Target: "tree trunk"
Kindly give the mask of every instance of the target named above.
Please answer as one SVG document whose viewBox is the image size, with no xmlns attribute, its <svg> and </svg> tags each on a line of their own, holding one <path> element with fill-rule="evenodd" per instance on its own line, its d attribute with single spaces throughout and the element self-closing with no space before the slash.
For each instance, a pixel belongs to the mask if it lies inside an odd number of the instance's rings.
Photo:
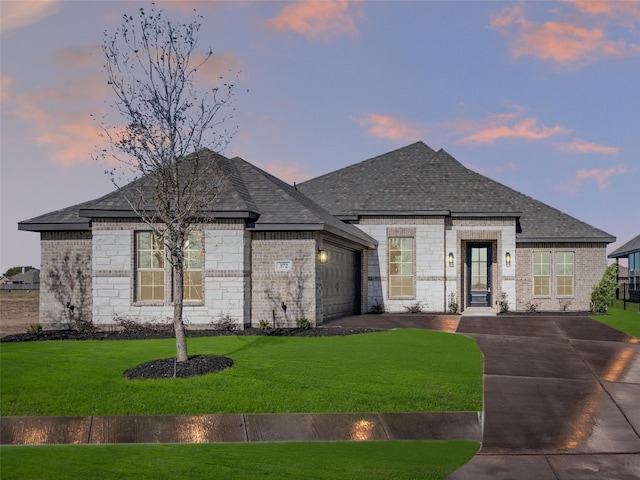
<svg viewBox="0 0 640 480">
<path fill-rule="evenodd" d="M 188 360 L 187 345 L 183 320 L 183 301 L 184 295 L 183 291 L 184 275 L 184 267 L 183 262 L 179 259 L 174 268 L 174 316 L 173 321 L 176 341 L 177 357 L 177 362 L 185 362 Z"/>
</svg>

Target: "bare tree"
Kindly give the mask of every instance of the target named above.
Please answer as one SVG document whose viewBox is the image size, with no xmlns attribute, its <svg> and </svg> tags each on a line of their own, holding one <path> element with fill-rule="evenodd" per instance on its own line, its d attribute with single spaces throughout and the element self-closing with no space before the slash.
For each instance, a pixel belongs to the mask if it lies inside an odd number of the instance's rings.
<svg viewBox="0 0 640 480">
<path fill-rule="evenodd" d="M 174 325 L 178 362 L 188 361 L 183 315 L 184 255 L 185 244 L 195 223 L 205 219 L 220 195 L 224 176 L 212 152 L 221 152 L 236 132 L 225 128 L 233 113 L 230 103 L 234 95 L 234 85 L 227 83 L 209 90 L 196 88 L 196 73 L 213 57 L 213 52 L 198 53 L 197 48 L 201 17 L 195 13 L 191 23 L 174 23 L 163 10 L 152 7 L 150 11 L 140 8 L 137 18 L 125 15 L 121 26 L 110 36 L 106 31 L 102 48 L 106 58 L 105 68 L 110 86 L 115 96 L 114 109 L 125 121 L 125 127 L 110 126 L 103 120 L 103 130 L 110 148 L 101 151 L 98 156 L 103 159 L 109 157 L 121 162 L 122 167 L 108 171 L 114 184 L 126 199 L 133 211 L 163 243 L 173 274 Z M 132 182 L 125 185 L 122 179 L 126 174 Z"/>
</svg>

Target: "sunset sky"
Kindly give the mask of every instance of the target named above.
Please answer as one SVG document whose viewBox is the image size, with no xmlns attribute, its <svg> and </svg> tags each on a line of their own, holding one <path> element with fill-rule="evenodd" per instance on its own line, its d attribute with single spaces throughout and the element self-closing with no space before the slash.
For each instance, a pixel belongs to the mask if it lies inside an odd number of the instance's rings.
<svg viewBox="0 0 640 480">
<path fill-rule="evenodd" d="M 561 1 L 553 2 L 322 1 L 278 2 L 265 1 L 207 2 L 179 1 L 156 2 L 175 20 L 190 20 L 194 7 L 204 17 L 199 41 L 203 51 L 212 48 L 215 56 L 201 79 L 204 83 L 223 74 L 237 83 L 235 123 L 239 130 L 224 154 L 242 158 L 293 184 L 421 140 L 436 150 L 443 148 L 468 167 L 618 237 L 609 252 L 640 233 L 640 2 Z M 114 32 L 125 13 L 133 15 L 149 3 L 130 1 L 0 1 L 1 34 L 1 273 L 14 265 L 40 266 L 39 234 L 17 231 L 17 222 L 104 195 L 114 189 L 101 164 L 91 158 L 100 141 L 98 124 L 91 119 L 107 113 L 112 96 L 106 83 L 101 46 L 105 31 Z"/>
</svg>

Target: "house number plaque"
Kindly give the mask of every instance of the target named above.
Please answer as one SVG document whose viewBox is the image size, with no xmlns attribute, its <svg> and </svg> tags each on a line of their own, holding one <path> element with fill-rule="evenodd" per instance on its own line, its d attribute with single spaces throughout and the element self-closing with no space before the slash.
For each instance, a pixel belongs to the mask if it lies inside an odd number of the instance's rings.
<svg viewBox="0 0 640 480">
<path fill-rule="evenodd" d="M 275 271 L 278 272 L 286 272 L 291 271 L 292 266 L 292 262 L 290 261 L 276 261 L 275 264 Z"/>
</svg>

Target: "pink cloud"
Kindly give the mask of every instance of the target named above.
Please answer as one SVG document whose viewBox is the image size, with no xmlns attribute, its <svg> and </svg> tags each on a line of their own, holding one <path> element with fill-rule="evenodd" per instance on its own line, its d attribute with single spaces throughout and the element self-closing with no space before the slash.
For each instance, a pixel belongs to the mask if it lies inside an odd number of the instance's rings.
<svg viewBox="0 0 640 480">
<path fill-rule="evenodd" d="M 5 32 L 31 25 L 57 12 L 63 3 L 58 0 L 31 0 L 27 1 L 2 1 L 2 15 L 0 15 L 0 31 Z"/>
<path fill-rule="evenodd" d="M 621 1 L 599 0 L 563 0 L 571 5 L 578 11 L 586 14 L 595 15 L 605 15 L 610 17 L 629 16 L 640 18 L 640 2 L 636 1 Z"/>
<path fill-rule="evenodd" d="M 276 161 L 268 164 L 263 168 L 271 174 L 283 180 L 292 184 L 295 182 L 302 182 L 312 177 L 309 174 L 300 168 L 300 166 L 294 163 L 281 161 Z"/>
<path fill-rule="evenodd" d="M 328 40 L 343 35 L 355 36 L 359 33 L 354 18 L 358 16 L 347 0 L 330 1 L 322 0 L 303 0 L 289 5 L 282 10 L 278 16 L 267 21 L 269 26 L 277 30 L 290 30 L 312 39 Z"/>
<path fill-rule="evenodd" d="M 569 130 L 557 124 L 551 127 L 538 124 L 538 120 L 532 117 L 522 118 L 524 109 L 516 107 L 516 112 L 499 114 L 489 113 L 486 118 L 478 120 L 461 119 L 449 122 L 445 125 L 463 136 L 457 142 L 462 143 L 493 143 L 497 140 L 508 138 L 516 139 L 537 140 L 545 139 L 554 136 L 564 134 Z"/>
<path fill-rule="evenodd" d="M 609 177 L 616 175 L 620 175 L 628 172 L 625 166 L 621 164 L 605 170 L 597 169 L 593 169 L 589 170 L 583 169 L 577 171 L 572 179 L 565 185 L 557 187 L 557 190 L 563 191 L 567 193 L 573 194 L 577 193 L 578 188 L 584 183 L 590 181 L 594 181 L 597 183 L 599 190 L 605 190 L 610 186 Z"/>
<path fill-rule="evenodd" d="M 572 142 L 565 144 L 561 144 L 560 148 L 565 151 L 579 153 L 596 153 L 606 155 L 619 155 L 619 148 L 603 145 L 598 144 L 578 139 L 574 139 Z"/>
<path fill-rule="evenodd" d="M 388 115 L 368 114 L 367 116 L 356 120 L 360 125 L 368 129 L 368 133 L 375 137 L 389 139 L 395 141 L 406 141 L 408 142 L 420 140 L 424 135 L 424 129 L 420 124 Z"/>
<path fill-rule="evenodd" d="M 0 77 L 0 101 L 4 103 L 4 102 L 9 100 L 9 91 L 13 82 L 16 80 L 10 76 L 2 75 Z"/>
<path fill-rule="evenodd" d="M 242 63 L 238 56 L 232 52 L 215 53 L 205 62 L 205 54 L 198 54 L 191 58 L 190 68 L 197 68 L 197 73 L 196 80 L 198 84 L 203 84 L 202 80 L 206 80 L 220 87 L 222 79 L 229 79 L 238 77 L 242 77 Z"/>
<path fill-rule="evenodd" d="M 640 45 L 621 40 L 615 40 L 608 38 L 604 28 L 608 26 L 607 22 L 594 26 L 589 25 L 587 21 L 595 15 L 606 15 L 611 16 L 614 11 L 616 15 L 623 9 L 618 5 L 626 2 L 607 2 L 615 5 L 602 5 L 597 2 L 570 2 L 580 13 L 573 23 L 553 21 L 541 22 L 531 21 L 525 18 L 524 6 L 507 7 L 497 14 L 491 16 L 490 28 L 500 31 L 509 39 L 511 52 L 514 57 L 530 56 L 543 60 L 555 62 L 559 64 L 580 67 L 592 62 L 610 58 L 627 56 L 640 53 Z M 632 6 L 631 11 L 639 10 L 636 6 Z M 559 15 L 558 9 L 553 9 L 554 14 Z"/>
</svg>

